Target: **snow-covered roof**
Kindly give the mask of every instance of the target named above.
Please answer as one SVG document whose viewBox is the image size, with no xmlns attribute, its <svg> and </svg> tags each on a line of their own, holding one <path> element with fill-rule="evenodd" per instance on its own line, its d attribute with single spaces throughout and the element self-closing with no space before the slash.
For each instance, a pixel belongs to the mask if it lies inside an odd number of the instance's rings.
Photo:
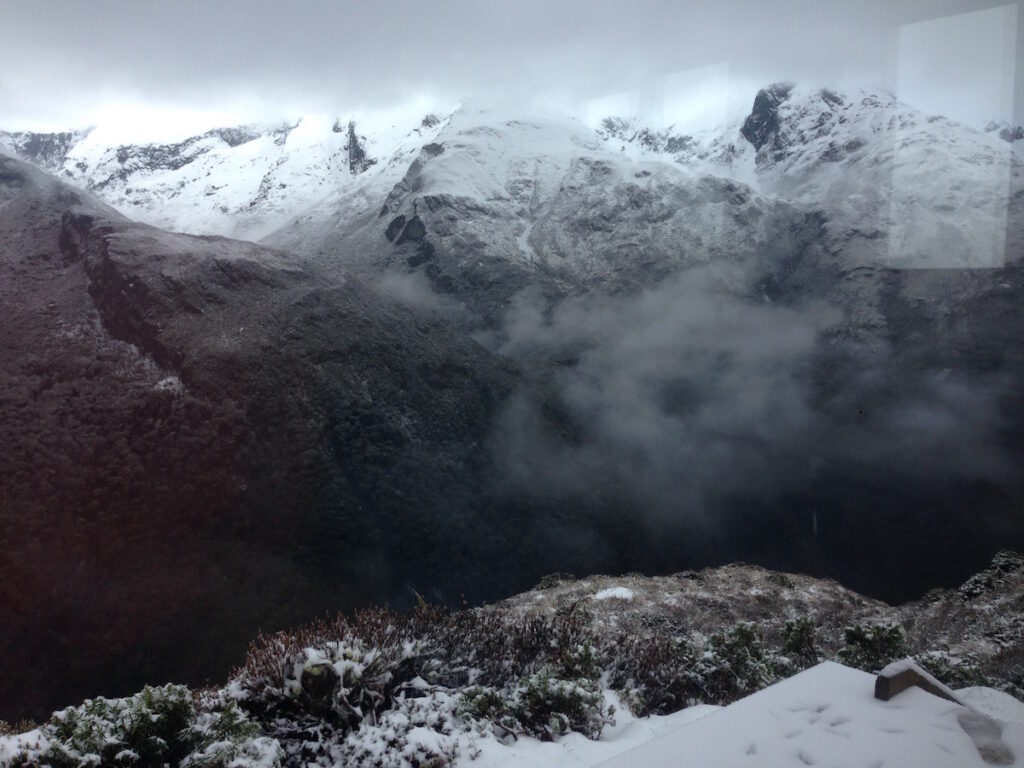
<svg viewBox="0 0 1024 768">
<path fill-rule="evenodd" d="M 1016 723 L 1002 723 L 913 687 L 884 703 L 873 696 L 875 676 L 828 661 L 601 764 L 602 768 L 631 768 L 685 766 L 708 768 L 838 766 L 853 768 L 876 766 L 899 766 L 903 768 L 982 768 L 991 764 L 1024 766 L 1024 726 Z"/>
</svg>

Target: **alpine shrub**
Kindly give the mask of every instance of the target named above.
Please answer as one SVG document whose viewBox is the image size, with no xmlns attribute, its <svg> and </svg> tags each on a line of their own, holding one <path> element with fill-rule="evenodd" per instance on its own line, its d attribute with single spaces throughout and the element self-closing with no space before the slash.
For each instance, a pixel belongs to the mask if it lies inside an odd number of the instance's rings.
<svg viewBox="0 0 1024 768">
<path fill-rule="evenodd" d="M 880 624 L 848 626 L 844 630 L 845 646 L 838 651 L 838 657 L 843 664 L 870 672 L 877 672 L 893 661 L 907 657 L 910 653 L 902 627 L 896 624 L 885 623 Z"/>
</svg>

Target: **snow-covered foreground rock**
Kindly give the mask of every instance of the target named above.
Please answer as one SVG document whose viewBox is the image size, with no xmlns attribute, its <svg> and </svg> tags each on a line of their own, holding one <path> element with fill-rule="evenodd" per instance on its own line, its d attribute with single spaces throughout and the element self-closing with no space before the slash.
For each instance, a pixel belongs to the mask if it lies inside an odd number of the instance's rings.
<svg viewBox="0 0 1024 768">
<path fill-rule="evenodd" d="M 740 765 L 770 768 L 801 768 L 818 765 L 840 765 L 852 768 L 892 766 L 907 768 L 983 768 L 989 765 L 1024 766 L 1024 725 L 998 722 L 913 687 L 886 702 L 874 698 L 874 675 L 827 662 L 744 699 L 716 713 L 601 764 L 602 768 L 631 768 L 690 765 L 705 768 L 733 768 Z"/>
</svg>

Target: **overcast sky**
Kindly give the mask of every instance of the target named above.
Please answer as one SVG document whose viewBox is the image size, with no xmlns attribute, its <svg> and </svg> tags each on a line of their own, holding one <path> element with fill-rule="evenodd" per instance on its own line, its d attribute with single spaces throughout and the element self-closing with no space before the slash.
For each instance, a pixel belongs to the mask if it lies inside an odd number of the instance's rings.
<svg viewBox="0 0 1024 768">
<path fill-rule="evenodd" d="M 0 128 L 54 129 L 120 120 L 155 123 L 193 120 L 220 123 L 286 118 L 306 112 L 347 114 L 353 111 L 451 104 L 471 95 L 536 102 L 580 113 L 604 104 L 633 104 L 654 115 L 674 117 L 727 110 L 729 100 L 749 105 L 758 87 L 780 78 L 839 86 L 885 86 L 928 109 L 963 118 L 1011 117 L 1024 78 L 1017 77 L 1018 5 L 970 0 L 519 0 L 432 0 L 373 2 L 290 0 L 0 0 Z"/>
</svg>

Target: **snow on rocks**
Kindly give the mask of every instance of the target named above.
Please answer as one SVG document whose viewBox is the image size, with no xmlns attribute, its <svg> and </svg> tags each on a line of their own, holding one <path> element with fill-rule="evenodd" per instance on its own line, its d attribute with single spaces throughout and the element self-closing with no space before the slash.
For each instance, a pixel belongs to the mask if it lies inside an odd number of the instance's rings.
<svg viewBox="0 0 1024 768">
<path fill-rule="evenodd" d="M 660 129 L 610 117 L 596 131 L 564 115 L 496 109 L 469 102 L 444 119 L 406 114 L 349 115 L 339 120 L 313 115 L 277 125 L 217 129 L 167 144 L 119 144 L 101 128 L 85 133 L 0 135 L 0 146 L 27 156 L 97 194 L 129 216 L 168 229 L 255 239 L 270 236 L 275 243 L 291 245 L 305 257 L 319 255 L 342 235 L 347 250 L 381 244 L 376 215 L 386 201 L 391 216 L 430 213 L 432 237 L 447 246 L 533 266 L 564 267 L 587 274 L 638 240 L 657 253 L 685 250 L 703 258 L 710 231 L 722 257 L 746 245 L 752 224 L 772 207 L 762 196 L 827 211 L 830 251 L 845 248 L 857 263 L 887 266 L 994 266 L 1020 250 L 1012 226 L 1022 214 L 1013 195 L 1021 177 L 1021 162 L 1007 141 L 936 115 L 927 115 L 883 92 L 775 85 L 758 92 L 749 115 L 723 124 Z M 747 199 L 724 214 L 720 201 L 739 195 Z M 694 181 L 706 174 L 717 176 L 717 184 Z M 598 251 L 592 233 L 610 246 Z M 672 214 L 682 207 L 690 218 Z"/>
<path fill-rule="evenodd" d="M 761 193 L 827 211 L 830 250 L 846 249 L 855 263 L 897 267 L 999 267 L 1018 244 L 1009 242 L 1007 221 L 1016 221 L 1022 214 L 1012 195 L 1021 182 L 1021 162 L 1008 144 L 996 135 L 989 135 L 941 116 L 924 114 L 887 93 L 858 89 L 840 92 L 824 88 L 778 84 L 760 90 L 746 119 L 729 126 L 677 136 L 669 129 L 650 142 L 651 131 L 635 129 L 630 136 L 648 156 L 669 157 L 688 169 L 743 180 Z"/>
</svg>

